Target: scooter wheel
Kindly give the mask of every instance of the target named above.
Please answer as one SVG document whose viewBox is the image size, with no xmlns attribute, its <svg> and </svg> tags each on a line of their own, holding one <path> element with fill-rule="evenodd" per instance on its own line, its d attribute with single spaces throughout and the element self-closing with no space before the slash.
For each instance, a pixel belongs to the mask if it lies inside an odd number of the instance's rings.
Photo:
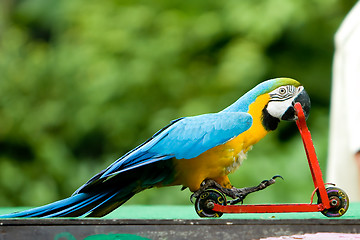
<svg viewBox="0 0 360 240">
<path fill-rule="evenodd" d="M 349 205 L 349 198 L 345 192 L 341 189 L 336 187 L 327 187 L 326 190 L 329 198 L 330 204 L 330 208 L 326 209 L 321 212 L 322 214 L 328 217 L 339 217 L 345 214 L 348 209 Z M 322 203 L 320 199 L 318 199 L 318 203 Z"/>
<path fill-rule="evenodd" d="M 216 218 L 220 218 L 223 214 L 224 213 L 213 211 L 212 209 L 214 205 L 214 203 L 222 205 L 226 205 L 226 198 L 223 193 L 216 189 L 207 189 L 200 194 L 200 196 L 196 199 L 195 204 L 195 209 L 197 213 L 200 217 Z"/>
</svg>

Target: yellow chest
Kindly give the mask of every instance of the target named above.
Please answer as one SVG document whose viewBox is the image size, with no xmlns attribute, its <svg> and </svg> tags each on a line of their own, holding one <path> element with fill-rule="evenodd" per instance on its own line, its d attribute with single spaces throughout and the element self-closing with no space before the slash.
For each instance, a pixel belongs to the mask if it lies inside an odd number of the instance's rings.
<svg viewBox="0 0 360 240">
<path fill-rule="evenodd" d="M 234 171 L 238 168 L 246 157 L 247 152 L 261 139 L 268 133 L 261 123 L 262 119 L 262 110 L 268 101 L 269 97 L 268 95 L 260 95 L 254 103 L 249 106 L 249 114 L 251 114 L 253 118 L 253 124 L 248 130 L 222 145 L 213 148 L 192 159 L 175 160 L 176 172 L 178 173 L 177 177 L 176 184 L 181 184 L 187 186 L 191 189 L 195 189 L 199 187 L 202 181 L 207 178 L 210 179 L 214 179 L 225 176 Z"/>
</svg>

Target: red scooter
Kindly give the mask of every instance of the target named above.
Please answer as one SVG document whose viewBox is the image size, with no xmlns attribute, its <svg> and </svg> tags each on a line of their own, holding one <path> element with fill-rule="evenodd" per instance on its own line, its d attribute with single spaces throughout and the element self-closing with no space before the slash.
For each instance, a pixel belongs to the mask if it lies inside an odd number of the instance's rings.
<svg viewBox="0 0 360 240">
<path fill-rule="evenodd" d="M 323 180 L 322 173 L 317 158 L 314 146 L 312 141 L 310 132 L 307 127 L 304 113 L 300 103 L 296 103 L 295 107 L 298 117 L 296 123 L 302 138 L 310 169 L 315 188 L 311 196 L 310 203 L 308 204 L 266 204 L 244 205 L 227 205 L 236 202 L 235 200 L 227 201 L 225 195 L 219 189 L 213 188 L 209 188 L 203 191 L 195 201 L 195 207 L 197 214 L 201 217 L 211 217 L 215 218 L 220 217 L 225 213 L 274 213 L 297 212 L 319 212 L 328 217 L 339 217 L 345 214 L 349 206 L 349 199 L 346 193 L 332 184 L 325 184 Z M 317 196 L 317 204 L 313 203 L 313 198 L 316 192 Z"/>
</svg>

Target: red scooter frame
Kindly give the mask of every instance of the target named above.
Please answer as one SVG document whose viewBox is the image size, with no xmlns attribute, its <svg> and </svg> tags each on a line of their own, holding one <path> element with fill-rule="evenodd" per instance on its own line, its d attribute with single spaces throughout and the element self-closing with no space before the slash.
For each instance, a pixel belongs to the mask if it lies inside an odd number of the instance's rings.
<svg viewBox="0 0 360 240">
<path fill-rule="evenodd" d="M 224 213 L 274 213 L 297 212 L 321 212 L 328 217 L 338 217 L 343 215 L 347 211 L 349 204 L 349 198 L 343 190 L 332 186 L 326 188 L 323 179 L 322 174 L 314 147 L 310 132 L 307 127 L 304 113 L 300 103 L 296 103 L 295 108 L 298 118 L 296 123 L 302 138 L 311 173 L 315 188 L 311 196 L 311 200 L 309 204 L 266 204 L 244 205 L 226 205 L 227 201 L 225 196 L 219 189 L 206 189 L 199 197 L 195 203 L 195 208 L 199 216 L 204 217 L 220 217 Z M 316 192 L 318 199 L 317 204 L 313 203 L 313 198 Z"/>
</svg>

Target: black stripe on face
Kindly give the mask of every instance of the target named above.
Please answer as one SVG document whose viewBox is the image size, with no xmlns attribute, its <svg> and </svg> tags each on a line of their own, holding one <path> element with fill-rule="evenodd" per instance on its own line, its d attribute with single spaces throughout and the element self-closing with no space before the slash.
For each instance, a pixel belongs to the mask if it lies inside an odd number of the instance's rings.
<svg viewBox="0 0 360 240">
<path fill-rule="evenodd" d="M 274 101 L 272 102 L 278 102 L 285 101 L 292 98 L 294 96 L 290 96 L 286 98 L 281 98 L 273 97 L 268 101 L 270 102 Z"/>
<path fill-rule="evenodd" d="M 268 131 L 272 131 L 276 129 L 280 121 L 279 119 L 274 117 L 270 115 L 266 108 L 267 106 L 267 105 L 263 108 L 262 113 L 262 117 L 261 121 L 264 128 Z"/>
</svg>

